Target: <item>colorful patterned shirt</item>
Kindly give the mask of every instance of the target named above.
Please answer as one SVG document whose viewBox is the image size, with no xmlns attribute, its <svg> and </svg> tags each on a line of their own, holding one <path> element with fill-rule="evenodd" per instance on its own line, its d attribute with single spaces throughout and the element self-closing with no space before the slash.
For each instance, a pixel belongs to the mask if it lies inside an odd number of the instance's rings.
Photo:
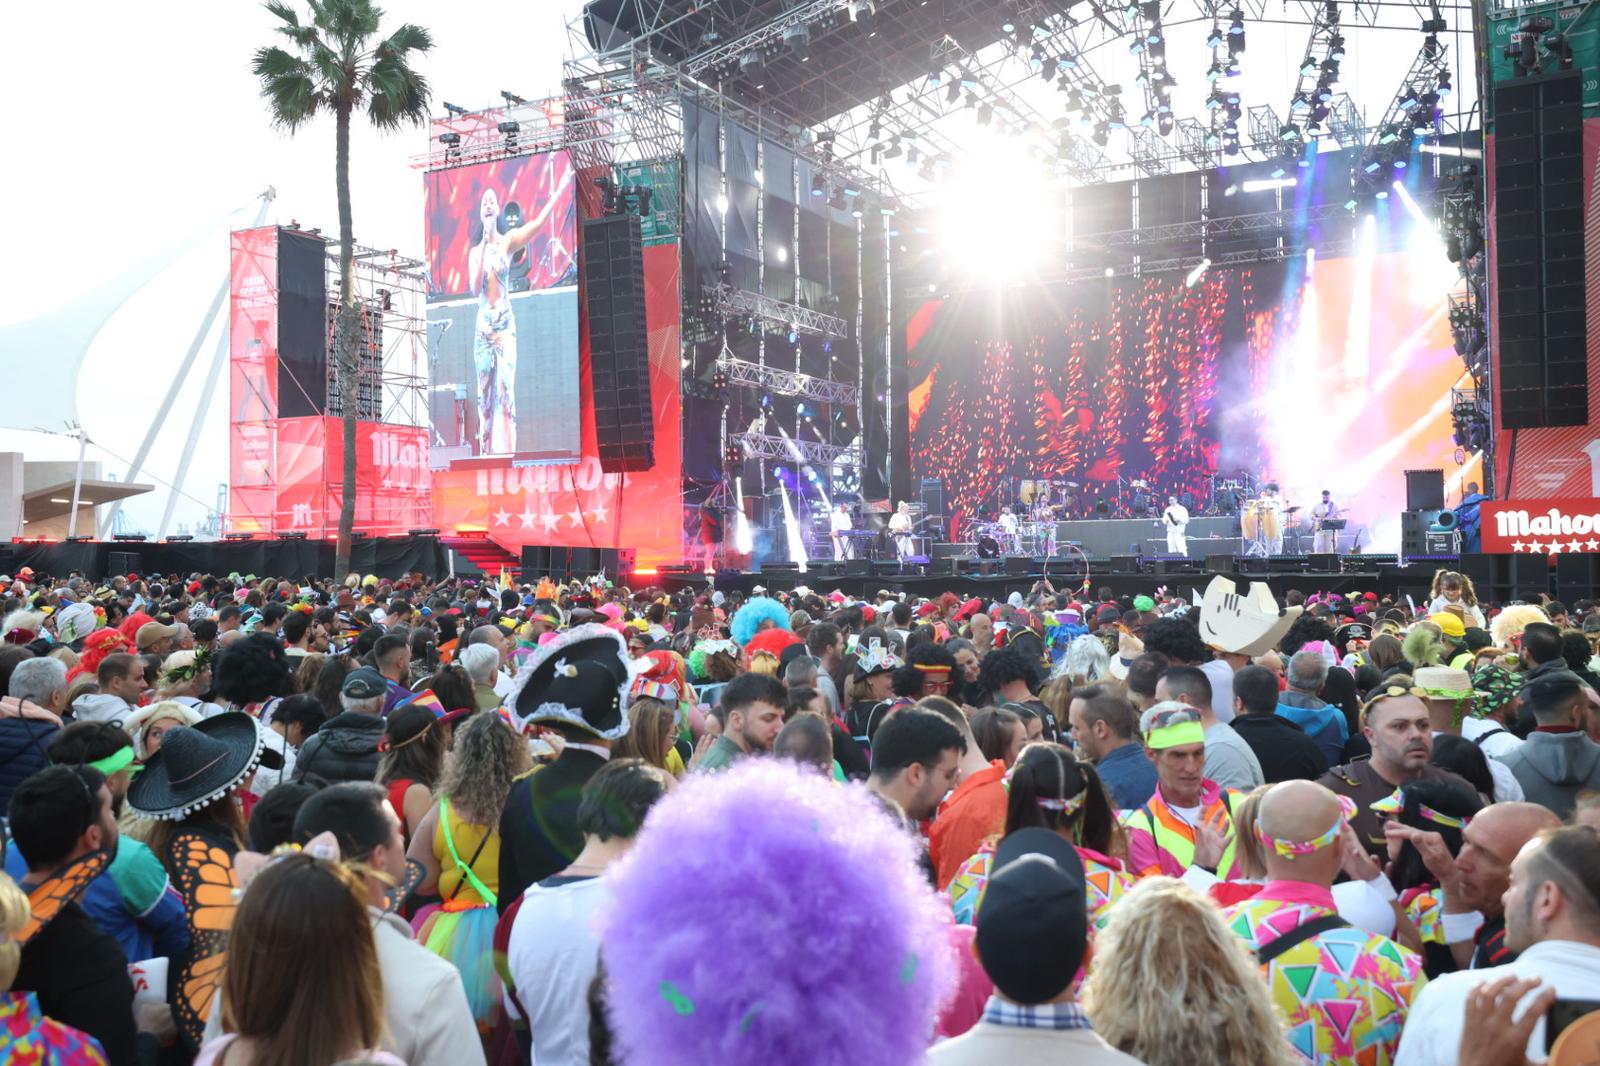
<svg viewBox="0 0 1600 1066">
<path fill-rule="evenodd" d="M 11 1066 L 106 1066 L 107 1060 L 98 1042 L 87 1034 L 44 1017 L 33 992 L 0 992 L 0 1060 Z"/>
<path fill-rule="evenodd" d="M 1086 887 L 1086 911 L 1092 936 L 1093 930 L 1103 927 L 1108 918 L 1111 905 L 1133 887 L 1135 881 L 1119 861 L 1087 848 L 1076 847 L 1084 866 Z M 996 841 L 992 838 L 964 863 L 948 887 L 948 892 L 955 919 L 959 924 L 975 924 L 977 911 L 991 870 Z"/>
<path fill-rule="evenodd" d="M 1143 807 L 1118 812 L 1128 843 L 1128 868 L 1137 879 L 1158 874 L 1180 878 L 1193 863 L 1195 835 L 1192 824 L 1168 804 L 1159 785 L 1154 794 Z M 1243 793 L 1225 788 L 1207 778 L 1201 788 L 1199 821 L 1209 820 L 1219 825 L 1224 836 L 1233 835 L 1231 812 Z M 1230 842 L 1221 858 L 1216 873 L 1224 881 L 1237 879 L 1239 871 L 1234 861 L 1235 845 Z"/>
<path fill-rule="evenodd" d="M 1296 1051 L 1317 1066 L 1388 1066 L 1393 1062 L 1409 1005 L 1426 981 L 1421 957 L 1389 939 L 1350 927 L 1330 929 L 1295 945 L 1263 968 L 1273 998 L 1285 1021 L 1287 1038 Z M 1337 912 L 1331 893 L 1325 888 L 1300 882 L 1270 881 L 1256 896 L 1225 911 L 1229 925 L 1254 951 L 1305 923 Z"/>
</svg>

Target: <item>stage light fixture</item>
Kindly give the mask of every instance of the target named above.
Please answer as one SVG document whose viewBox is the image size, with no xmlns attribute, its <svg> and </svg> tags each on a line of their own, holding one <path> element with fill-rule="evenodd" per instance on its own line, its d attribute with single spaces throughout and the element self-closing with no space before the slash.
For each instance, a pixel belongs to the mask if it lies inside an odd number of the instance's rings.
<svg viewBox="0 0 1600 1066">
<path fill-rule="evenodd" d="M 739 62 L 739 68 L 740 74 L 752 79 L 755 83 L 755 87 L 759 89 L 764 87 L 765 69 L 765 57 L 758 49 L 740 55 Z"/>
<path fill-rule="evenodd" d="M 1102 120 L 1095 124 L 1092 136 L 1094 143 L 1100 147 L 1104 147 L 1108 144 L 1109 134 L 1109 125 L 1106 121 Z"/>
<path fill-rule="evenodd" d="M 1229 38 L 1228 45 L 1231 54 L 1242 53 L 1246 51 L 1246 36 L 1243 11 L 1235 7 L 1230 16 Z"/>
<path fill-rule="evenodd" d="M 876 13 L 876 7 L 873 0 L 849 0 L 847 7 L 847 13 L 850 21 L 855 22 L 869 21 Z"/>
<path fill-rule="evenodd" d="M 702 47 L 709 48 L 715 47 L 721 42 L 722 38 L 717 26 L 714 14 L 702 34 L 700 40 Z"/>
<path fill-rule="evenodd" d="M 789 27 L 783 31 L 782 38 L 784 43 L 795 56 L 804 62 L 809 60 L 810 30 L 808 25 L 801 23 Z"/>
<path fill-rule="evenodd" d="M 439 135 L 438 141 L 447 146 L 456 146 L 460 144 L 461 138 L 461 134 L 454 132 L 449 132 Z"/>
<path fill-rule="evenodd" d="M 1446 69 L 1441 71 L 1438 77 L 1438 91 L 1441 96 L 1448 95 L 1453 91 L 1450 72 Z"/>
<path fill-rule="evenodd" d="M 1346 56 L 1345 45 L 1345 38 L 1341 35 L 1336 34 L 1331 37 L 1328 58 L 1327 62 L 1336 65 L 1344 60 Z M 1326 69 L 1326 63 L 1323 68 Z"/>
<path fill-rule="evenodd" d="M 1188 274 L 1185 280 L 1185 284 L 1187 288 L 1193 288 L 1205 273 L 1211 264 L 1210 258 L 1203 258 Z"/>
<path fill-rule="evenodd" d="M 1231 183 L 1223 189 L 1223 195 L 1226 197 L 1232 197 L 1240 191 L 1240 187 L 1238 183 Z"/>
<path fill-rule="evenodd" d="M 1319 65 L 1317 59 L 1313 56 L 1308 54 L 1303 60 L 1299 70 L 1302 77 L 1308 77 L 1317 72 Z"/>
<path fill-rule="evenodd" d="M 1446 32 L 1447 28 L 1447 22 L 1441 17 L 1430 18 L 1421 21 L 1420 32 L 1431 35 Z"/>
<path fill-rule="evenodd" d="M 1052 57 L 1045 57 L 1040 64 L 1040 75 L 1042 79 L 1048 82 L 1054 80 L 1057 73 L 1058 62 L 1056 58 Z"/>
<path fill-rule="evenodd" d="M 986 102 L 978 107 L 976 119 L 977 123 L 981 127 L 985 127 L 989 125 L 993 118 L 993 106 Z"/>
<path fill-rule="evenodd" d="M 469 112 L 467 108 L 445 101 L 443 106 L 449 114 L 460 116 L 467 115 Z"/>
<path fill-rule="evenodd" d="M 524 105 L 528 102 L 523 98 L 509 91 L 501 90 L 500 94 L 508 106 L 513 106 Z"/>
<path fill-rule="evenodd" d="M 1214 24 L 1206 39 L 1206 43 L 1209 48 L 1215 49 L 1221 47 L 1226 39 L 1220 25 Z"/>
</svg>

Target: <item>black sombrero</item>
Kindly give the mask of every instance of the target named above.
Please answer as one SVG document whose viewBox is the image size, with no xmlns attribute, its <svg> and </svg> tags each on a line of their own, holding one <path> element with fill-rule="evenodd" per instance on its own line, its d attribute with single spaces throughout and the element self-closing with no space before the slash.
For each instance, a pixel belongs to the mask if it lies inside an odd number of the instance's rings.
<svg viewBox="0 0 1600 1066">
<path fill-rule="evenodd" d="M 250 714 L 230 711 L 166 733 L 159 748 L 130 785 L 126 804 L 138 814 L 160 820 L 179 820 L 221 798 L 237 786 L 260 764 L 274 770 L 282 767 L 282 754 L 265 746 L 260 726 Z"/>
</svg>

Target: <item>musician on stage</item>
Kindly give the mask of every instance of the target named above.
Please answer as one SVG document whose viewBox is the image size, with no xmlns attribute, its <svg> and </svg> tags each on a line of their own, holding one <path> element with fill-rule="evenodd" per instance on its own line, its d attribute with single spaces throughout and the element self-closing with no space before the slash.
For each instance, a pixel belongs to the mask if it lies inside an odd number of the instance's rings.
<svg viewBox="0 0 1600 1066">
<path fill-rule="evenodd" d="M 1020 554 L 1020 529 L 1018 519 L 1009 506 L 1002 506 L 997 522 L 1002 533 L 1002 546 L 1004 551 L 1009 554 Z"/>
<path fill-rule="evenodd" d="M 1317 553 L 1337 553 L 1337 530 L 1323 530 L 1322 525 L 1325 520 L 1339 519 L 1341 512 L 1339 508 L 1331 499 L 1330 490 L 1322 490 L 1320 502 L 1313 506 L 1311 513 L 1314 524 L 1313 551 Z"/>
<path fill-rule="evenodd" d="M 913 554 L 912 542 L 913 523 L 908 502 L 900 501 L 895 512 L 889 519 L 888 528 L 894 541 L 897 558 L 902 563 Z"/>
<path fill-rule="evenodd" d="M 852 528 L 851 516 L 845 503 L 837 502 L 831 514 L 831 535 L 835 561 L 844 560 L 850 557 L 851 542 L 847 534 Z"/>
<path fill-rule="evenodd" d="M 1168 552 L 1180 556 L 1187 556 L 1187 541 L 1185 532 L 1189 519 L 1189 512 L 1176 497 L 1169 496 L 1167 506 L 1161 518 L 1166 532 L 1167 548 Z"/>
<path fill-rule="evenodd" d="M 1269 555 L 1281 555 L 1283 551 L 1283 535 L 1287 514 L 1284 500 L 1279 493 L 1279 486 L 1274 482 L 1268 482 L 1260 498 L 1276 515 L 1275 531 L 1265 539 Z"/>
</svg>

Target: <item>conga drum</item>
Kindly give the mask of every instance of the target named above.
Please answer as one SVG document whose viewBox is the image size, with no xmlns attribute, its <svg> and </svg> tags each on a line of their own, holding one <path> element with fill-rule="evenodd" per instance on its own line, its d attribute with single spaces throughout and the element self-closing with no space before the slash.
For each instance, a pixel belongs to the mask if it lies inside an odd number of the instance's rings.
<svg viewBox="0 0 1600 1066">
<path fill-rule="evenodd" d="M 1262 534 L 1259 501 L 1252 499 L 1246 501 L 1242 504 L 1240 513 L 1241 523 L 1241 530 L 1244 540 L 1257 540 Z"/>
</svg>

